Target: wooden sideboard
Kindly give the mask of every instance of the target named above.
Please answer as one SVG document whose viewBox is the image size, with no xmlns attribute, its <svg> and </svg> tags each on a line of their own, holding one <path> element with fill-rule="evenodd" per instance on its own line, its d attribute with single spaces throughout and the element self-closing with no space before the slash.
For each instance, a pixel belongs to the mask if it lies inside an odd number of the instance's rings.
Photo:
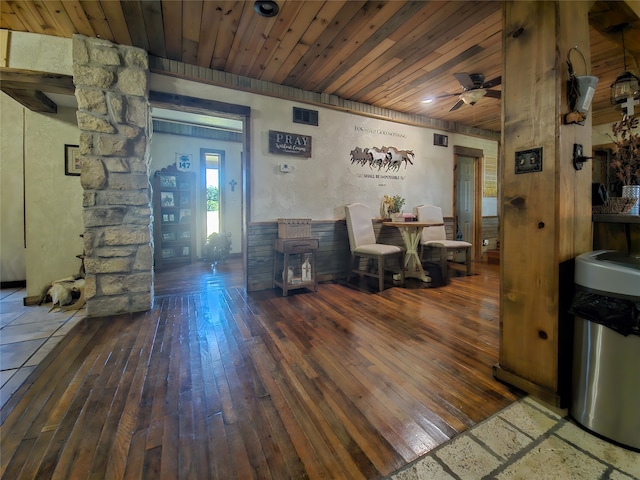
<svg viewBox="0 0 640 480">
<path fill-rule="evenodd" d="M 594 225 L 593 232 L 593 250 L 614 250 L 622 252 L 640 255 L 640 216 L 636 215 L 622 214 L 593 214 L 593 221 Z"/>
</svg>

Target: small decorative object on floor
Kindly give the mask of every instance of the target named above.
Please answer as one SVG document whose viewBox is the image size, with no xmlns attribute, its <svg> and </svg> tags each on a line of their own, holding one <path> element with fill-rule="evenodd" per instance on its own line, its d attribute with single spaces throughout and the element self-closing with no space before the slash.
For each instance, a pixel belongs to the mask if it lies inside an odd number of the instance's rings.
<svg viewBox="0 0 640 480">
<path fill-rule="evenodd" d="M 214 232 L 208 236 L 206 245 L 205 246 L 205 252 L 206 260 L 211 261 L 214 271 L 218 262 L 223 260 L 231 252 L 231 234 L 223 232 L 221 233 Z"/>
<path fill-rule="evenodd" d="M 289 266 L 287 269 L 287 283 L 291 284 L 294 283 L 294 270 L 292 266 Z"/>
<path fill-rule="evenodd" d="M 311 269 L 311 265 L 308 257 L 307 257 L 302 265 L 302 281 L 304 282 L 308 282 L 312 280 Z"/>
</svg>

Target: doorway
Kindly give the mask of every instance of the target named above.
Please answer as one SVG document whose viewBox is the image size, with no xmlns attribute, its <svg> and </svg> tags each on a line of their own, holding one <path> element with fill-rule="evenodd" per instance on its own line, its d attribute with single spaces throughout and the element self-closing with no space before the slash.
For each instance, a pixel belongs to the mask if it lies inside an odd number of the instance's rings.
<svg viewBox="0 0 640 480">
<path fill-rule="evenodd" d="M 197 222 L 196 231 L 198 247 L 197 251 L 202 255 L 207 236 L 206 161 L 202 159 L 202 149 L 212 153 L 220 153 L 218 168 L 218 227 L 222 232 L 229 233 L 232 239 L 232 255 L 236 254 L 242 257 L 244 283 L 247 287 L 246 219 L 250 217 L 248 197 L 249 185 L 250 141 L 250 107 L 211 100 L 161 92 L 150 90 L 149 99 L 154 111 L 158 109 L 163 111 L 169 125 L 164 133 L 169 134 L 178 141 L 177 137 L 187 139 L 183 150 L 195 149 L 194 158 L 200 150 L 200 165 L 196 166 L 198 175 L 196 196 Z M 154 136 L 158 131 L 156 121 L 157 115 L 154 115 Z M 166 152 L 160 152 L 157 158 L 164 158 Z M 172 151 L 172 144 L 166 151 Z"/>
<path fill-rule="evenodd" d="M 482 219 L 481 178 L 483 150 L 454 146 L 454 153 L 454 223 L 454 239 L 466 241 L 472 244 L 471 255 L 472 260 L 480 258 L 482 245 Z"/>
</svg>

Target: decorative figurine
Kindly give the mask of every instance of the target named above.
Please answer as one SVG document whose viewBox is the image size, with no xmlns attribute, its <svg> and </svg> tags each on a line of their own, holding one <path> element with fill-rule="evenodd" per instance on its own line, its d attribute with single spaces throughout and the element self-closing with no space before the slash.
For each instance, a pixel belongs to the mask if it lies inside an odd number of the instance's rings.
<svg viewBox="0 0 640 480">
<path fill-rule="evenodd" d="M 311 269 L 311 265 L 309 261 L 309 258 L 306 258 L 302 266 L 302 280 L 303 282 L 307 282 L 311 281 L 312 277 Z"/>
</svg>

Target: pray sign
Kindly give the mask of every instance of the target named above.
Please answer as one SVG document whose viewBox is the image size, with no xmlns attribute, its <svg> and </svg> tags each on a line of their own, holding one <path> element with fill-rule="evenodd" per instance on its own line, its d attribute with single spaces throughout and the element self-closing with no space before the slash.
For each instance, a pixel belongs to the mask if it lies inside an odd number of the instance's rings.
<svg viewBox="0 0 640 480">
<path fill-rule="evenodd" d="M 269 153 L 284 154 L 305 157 L 311 157 L 312 147 L 312 137 L 310 136 L 284 132 L 269 130 Z"/>
</svg>

